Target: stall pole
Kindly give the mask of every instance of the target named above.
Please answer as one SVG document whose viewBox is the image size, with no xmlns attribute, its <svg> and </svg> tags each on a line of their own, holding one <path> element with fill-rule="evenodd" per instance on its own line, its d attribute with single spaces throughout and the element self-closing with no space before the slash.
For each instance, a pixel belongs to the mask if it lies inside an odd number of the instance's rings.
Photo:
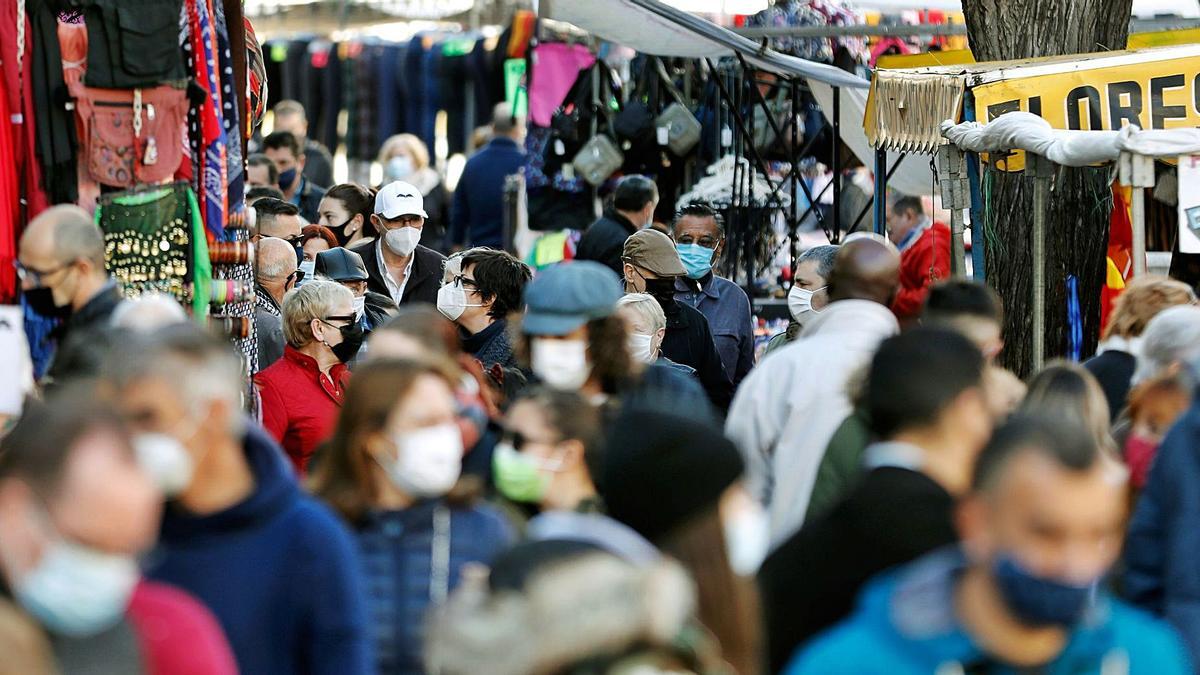
<svg viewBox="0 0 1200 675">
<path fill-rule="evenodd" d="M 951 214 L 951 234 L 950 251 L 951 275 L 959 278 L 966 276 L 964 234 L 964 211 L 969 205 L 968 188 L 964 164 L 964 156 L 960 149 L 951 144 L 940 147 L 937 154 L 937 164 L 939 188 L 943 208 L 949 209 Z"/>
<path fill-rule="evenodd" d="M 841 237 L 841 223 L 840 212 L 841 200 L 840 147 L 841 138 L 840 129 L 840 87 L 833 86 L 833 137 L 832 162 L 831 166 L 833 187 L 833 226 L 835 239 L 834 243 L 840 243 Z"/>
<path fill-rule="evenodd" d="M 979 282 L 985 282 L 985 243 L 983 203 L 980 181 L 980 173 L 979 154 L 970 151 L 966 156 L 966 166 L 970 195 L 970 206 L 972 241 L 972 278 Z M 964 96 L 964 121 L 975 121 L 975 104 L 973 95 L 969 89 Z"/>
<path fill-rule="evenodd" d="M 889 175 L 887 171 L 887 150 L 881 147 L 875 151 L 874 186 L 874 193 L 873 216 L 875 233 L 886 236 L 886 196 L 887 182 Z"/>
<path fill-rule="evenodd" d="M 1045 266 L 1046 262 L 1045 241 L 1046 214 L 1051 176 L 1053 172 L 1052 165 L 1047 159 L 1027 152 L 1026 173 L 1031 173 L 1034 180 L 1033 201 L 1034 216 L 1031 248 L 1033 265 L 1032 274 L 1032 346 L 1033 350 L 1031 366 L 1032 372 L 1040 371 L 1044 362 L 1045 348 Z"/>
<path fill-rule="evenodd" d="M 1155 187 L 1154 158 L 1126 152 L 1122 152 L 1119 161 L 1119 183 L 1124 186 L 1131 186 L 1131 216 L 1133 277 L 1144 276 L 1147 270 L 1146 251 L 1144 188 Z"/>
</svg>

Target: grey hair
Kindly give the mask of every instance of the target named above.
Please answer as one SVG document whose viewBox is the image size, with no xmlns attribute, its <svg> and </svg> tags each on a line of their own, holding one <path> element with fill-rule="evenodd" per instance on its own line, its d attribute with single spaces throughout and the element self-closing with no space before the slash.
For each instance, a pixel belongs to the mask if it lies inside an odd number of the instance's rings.
<svg viewBox="0 0 1200 675">
<path fill-rule="evenodd" d="M 212 401 L 224 401 L 232 412 L 243 408 L 243 397 L 246 390 L 246 369 L 240 354 L 225 340 L 218 338 L 188 321 L 166 325 L 152 332 L 135 333 L 130 348 L 112 351 L 105 365 L 106 378 L 122 389 L 145 379 L 154 378 L 170 384 L 180 397 L 181 404 L 191 411 L 196 411 Z M 245 415 L 233 414 L 228 432 L 239 437 L 245 428 Z"/>
<path fill-rule="evenodd" d="M 263 237 L 257 244 L 256 259 L 258 279 L 277 280 L 284 279 L 296 269 L 297 265 L 295 249 L 285 240 L 273 237 Z"/>
<path fill-rule="evenodd" d="M 298 350 L 314 341 L 310 325 L 313 319 L 325 319 L 339 302 L 351 303 L 353 299 L 353 293 L 339 283 L 321 280 L 315 280 L 288 292 L 284 297 L 282 305 L 282 325 L 284 336 L 288 344 Z"/>
<path fill-rule="evenodd" d="M 509 135 L 516 129 L 524 125 L 524 120 L 521 116 L 513 115 L 512 108 L 508 103 L 502 102 L 496 105 L 493 110 L 493 130 L 495 134 L 502 135 Z"/>
<path fill-rule="evenodd" d="M 72 205 L 57 205 L 43 212 L 37 217 L 50 219 L 53 223 L 53 248 L 60 262 L 68 263 L 81 259 L 87 260 L 104 275 L 105 265 L 104 239 L 103 234 L 90 215 L 82 208 Z"/>
<path fill-rule="evenodd" d="M 114 327 L 128 329 L 137 332 L 150 332 L 169 325 L 186 322 L 188 317 L 184 309 L 175 298 L 164 293 L 152 292 L 126 300 L 118 305 L 112 315 L 111 323 Z"/>
<path fill-rule="evenodd" d="M 835 245 L 821 245 L 810 248 L 802 253 L 797 259 L 796 263 L 797 267 L 802 263 L 810 261 L 816 262 L 817 266 L 817 273 L 822 279 L 827 280 L 832 272 L 839 246 Z"/>
<path fill-rule="evenodd" d="M 1165 309 L 1149 321 L 1143 336 L 1142 348 L 1137 356 L 1137 367 L 1132 383 L 1135 385 L 1160 374 L 1172 365 L 1180 363 L 1189 363 L 1200 355 L 1200 308 L 1188 304 Z"/>
<path fill-rule="evenodd" d="M 624 307 L 649 323 L 653 332 L 666 328 L 666 318 L 661 306 L 653 296 L 645 293 L 631 293 L 622 297 L 617 301 L 616 308 L 619 313 Z"/>
</svg>

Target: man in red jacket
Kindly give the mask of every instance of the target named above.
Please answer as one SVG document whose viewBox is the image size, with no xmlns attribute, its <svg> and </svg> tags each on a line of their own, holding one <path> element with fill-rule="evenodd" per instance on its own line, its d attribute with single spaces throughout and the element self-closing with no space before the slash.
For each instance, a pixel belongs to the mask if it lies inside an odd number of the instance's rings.
<svg viewBox="0 0 1200 675">
<path fill-rule="evenodd" d="M 902 327 L 915 323 L 919 316 L 929 287 L 936 281 L 948 278 L 950 270 L 950 230 L 946 225 L 932 221 L 926 214 L 920 198 L 904 196 L 888 202 L 886 213 L 886 220 L 889 238 L 901 252 L 900 288 L 891 307 Z"/>
</svg>

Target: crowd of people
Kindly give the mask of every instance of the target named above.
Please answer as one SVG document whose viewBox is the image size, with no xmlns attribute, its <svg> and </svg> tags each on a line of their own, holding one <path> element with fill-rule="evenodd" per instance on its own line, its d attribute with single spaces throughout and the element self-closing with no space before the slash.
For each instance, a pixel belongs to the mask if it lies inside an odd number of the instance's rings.
<svg viewBox="0 0 1200 675">
<path fill-rule="evenodd" d="M 677 673 L 1187 673 L 1200 655 L 1194 518 L 1200 516 L 1200 414 L 1191 399 L 1200 347 L 1200 313 L 1193 290 L 1168 278 L 1142 277 L 1118 298 L 1099 354 L 1084 364 L 1053 362 L 1024 382 L 1001 366 L 1003 304 L 985 284 L 922 273 L 943 233 L 911 199 L 889 204 L 889 236 L 858 234 L 800 255 L 787 303 L 794 323 L 756 360 L 750 299 L 718 272 L 725 243 L 721 213 L 704 203 L 684 204 L 669 224 L 652 224 L 659 192 L 644 175 L 622 178 L 603 217 L 584 233 L 575 259 L 536 271 L 503 249 L 496 196 L 522 124 L 501 110 L 493 138 L 450 198 L 426 175 L 429 154 L 410 137 L 384 147 L 385 185 L 320 187 L 323 151 L 304 139 L 303 111 L 282 103 L 282 120 L 249 160 L 256 198 L 257 369 L 163 295 L 123 299 L 104 271 L 104 239 L 86 211 L 54 206 L 34 220 L 20 241 L 20 277 L 31 310 L 64 318 L 51 371 L 0 441 L 0 671 L 28 673 Z"/>
</svg>

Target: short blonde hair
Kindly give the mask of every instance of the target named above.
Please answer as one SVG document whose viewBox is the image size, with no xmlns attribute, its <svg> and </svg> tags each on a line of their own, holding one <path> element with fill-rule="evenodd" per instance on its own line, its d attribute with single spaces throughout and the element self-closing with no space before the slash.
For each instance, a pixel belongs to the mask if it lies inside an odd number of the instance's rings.
<svg viewBox="0 0 1200 675">
<path fill-rule="evenodd" d="M 1196 301 L 1196 296 L 1190 287 L 1185 283 L 1159 275 L 1150 275 L 1134 279 L 1116 299 L 1108 325 L 1104 332 L 1104 338 L 1114 337 L 1131 338 L 1141 336 L 1151 319 L 1163 310 L 1173 306 L 1191 304 Z"/>
<path fill-rule="evenodd" d="M 618 312 L 627 307 L 629 312 L 633 312 L 636 316 L 649 323 L 652 334 L 666 328 L 665 314 L 657 300 L 651 295 L 644 293 L 631 293 L 622 297 L 617 301 L 616 306 Z"/>
<path fill-rule="evenodd" d="M 378 160 L 381 164 L 385 163 L 393 156 L 403 152 L 412 157 L 414 170 L 419 170 L 428 167 L 430 163 L 430 157 L 428 149 L 425 143 L 415 135 L 406 133 L 391 136 L 382 145 L 379 153 Z"/>
<path fill-rule="evenodd" d="M 292 348 L 299 349 L 312 343 L 314 339 L 310 325 L 313 319 L 325 319 L 337 304 L 342 302 L 349 303 L 353 302 L 353 292 L 336 282 L 321 280 L 314 280 L 285 294 L 282 305 L 282 327 L 285 339 Z"/>
</svg>

